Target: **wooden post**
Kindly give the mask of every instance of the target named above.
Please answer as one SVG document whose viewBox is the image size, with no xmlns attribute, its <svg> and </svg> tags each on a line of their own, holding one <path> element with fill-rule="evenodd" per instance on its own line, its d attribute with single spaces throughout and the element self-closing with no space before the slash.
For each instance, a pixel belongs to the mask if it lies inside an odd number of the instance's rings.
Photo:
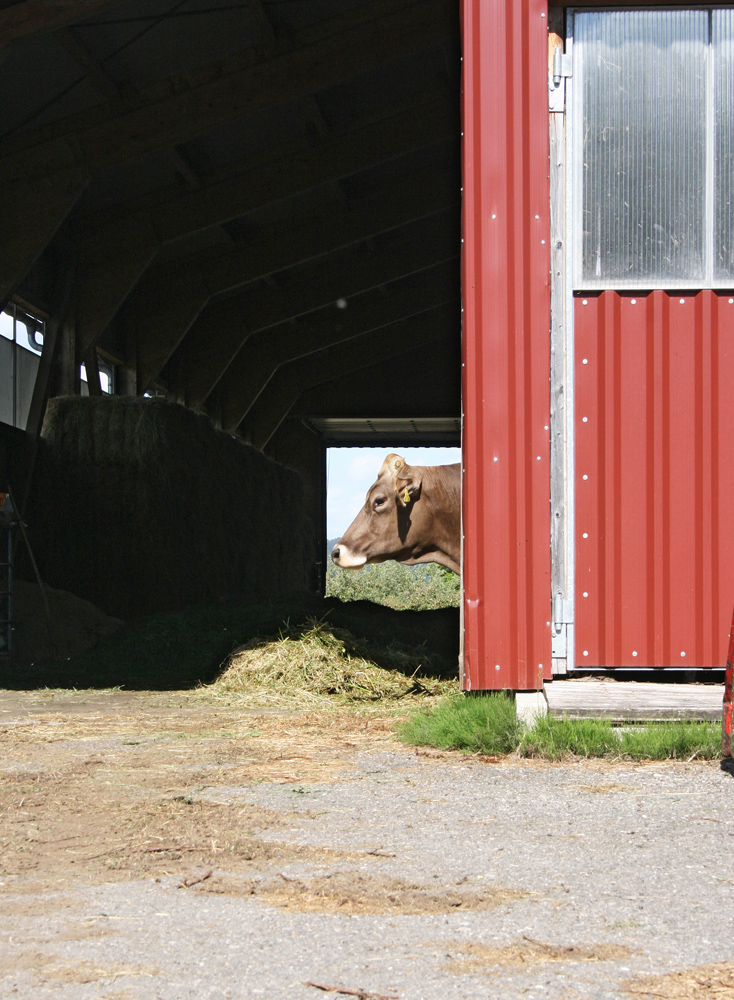
<svg viewBox="0 0 734 1000">
<path fill-rule="evenodd" d="M 95 347 L 91 347 L 86 354 L 84 362 L 87 378 L 88 391 L 90 396 L 101 396 L 102 392 L 99 371 L 99 366 L 97 352 Z"/>
<path fill-rule="evenodd" d="M 69 312 L 74 281 L 73 270 L 59 274 L 54 292 L 54 313 L 45 328 L 43 347 L 26 425 L 27 432 L 34 443 L 40 434 L 52 383 L 54 366 L 58 363 L 58 349 L 63 338 L 63 330 Z"/>
</svg>

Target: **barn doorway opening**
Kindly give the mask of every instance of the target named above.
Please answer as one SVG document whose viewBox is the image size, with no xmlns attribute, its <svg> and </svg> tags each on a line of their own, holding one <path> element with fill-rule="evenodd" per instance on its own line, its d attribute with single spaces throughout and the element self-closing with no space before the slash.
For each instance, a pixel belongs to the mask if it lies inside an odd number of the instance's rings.
<svg viewBox="0 0 734 1000">
<path fill-rule="evenodd" d="M 461 592 L 460 577 L 435 562 L 410 567 L 391 560 L 364 566 L 355 570 L 340 569 L 330 557 L 332 550 L 364 505 L 366 493 L 375 481 L 385 457 L 391 453 L 398 453 L 411 466 L 448 465 L 462 461 L 460 447 L 440 447 L 395 445 L 328 448 L 326 460 L 327 519 L 325 563 L 325 595 L 344 601 L 365 600 L 398 610 L 424 610 L 459 606 Z"/>
</svg>

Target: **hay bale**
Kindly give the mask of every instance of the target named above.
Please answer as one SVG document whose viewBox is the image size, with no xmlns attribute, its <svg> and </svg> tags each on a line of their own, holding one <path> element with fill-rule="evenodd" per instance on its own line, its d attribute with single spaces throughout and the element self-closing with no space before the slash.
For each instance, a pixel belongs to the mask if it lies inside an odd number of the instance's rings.
<svg viewBox="0 0 734 1000">
<path fill-rule="evenodd" d="M 94 602 L 107 613 L 126 618 L 180 607 L 233 594 L 264 598 L 307 588 L 307 525 L 300 477 L 229 435 L 216 431 L 207 417 L 160 398 L 104 397 L 60 397 L 49 401 L 28 514 L 29 528 L 44 580 Z"/>
</svg>

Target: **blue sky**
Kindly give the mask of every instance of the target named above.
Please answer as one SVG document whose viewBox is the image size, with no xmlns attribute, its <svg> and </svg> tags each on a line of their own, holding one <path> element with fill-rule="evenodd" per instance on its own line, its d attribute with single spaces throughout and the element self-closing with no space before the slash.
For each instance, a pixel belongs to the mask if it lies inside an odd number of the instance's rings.
<svg viewBox="0 0 734 1000">
<path fill-rule="evenodd" d="M 394 452 L 403 456 L 408 464 L 423 465 L 451 464 L 460 461 L 461 453 L 460 448 L 393 448 L 382 446 L 378 448 L 330 448 L 327 452 L 327 539 L 333 539 L 341 536 L 364 504 L 367 491 L 374 482 L 387 454 Z"/>
</svg>

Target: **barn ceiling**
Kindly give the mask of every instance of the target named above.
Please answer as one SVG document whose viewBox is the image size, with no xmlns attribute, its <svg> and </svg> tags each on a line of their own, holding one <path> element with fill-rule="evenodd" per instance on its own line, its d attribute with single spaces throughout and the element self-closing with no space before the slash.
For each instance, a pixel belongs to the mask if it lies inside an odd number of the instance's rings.
<svg viewBox="0 0 734 1000">
<path fill-rule="evenodd" d="M 459 244 L 459 6 L 451 0 L 73 0 L 62 3 L 21 0 L 0 8 L 0 302 L 17 295 L 53 316 L 63 310 L 74 323 L 76 360 L 93 363 L 93 350 L 119 367 L 121 392 L 157 392 L 209 413 L 218 425 L 266 449 L 285 420 L 308 420 L 318 430 L 320 418 L 385 418 L 454 420 L 459 416 Z"/>
</svg>

